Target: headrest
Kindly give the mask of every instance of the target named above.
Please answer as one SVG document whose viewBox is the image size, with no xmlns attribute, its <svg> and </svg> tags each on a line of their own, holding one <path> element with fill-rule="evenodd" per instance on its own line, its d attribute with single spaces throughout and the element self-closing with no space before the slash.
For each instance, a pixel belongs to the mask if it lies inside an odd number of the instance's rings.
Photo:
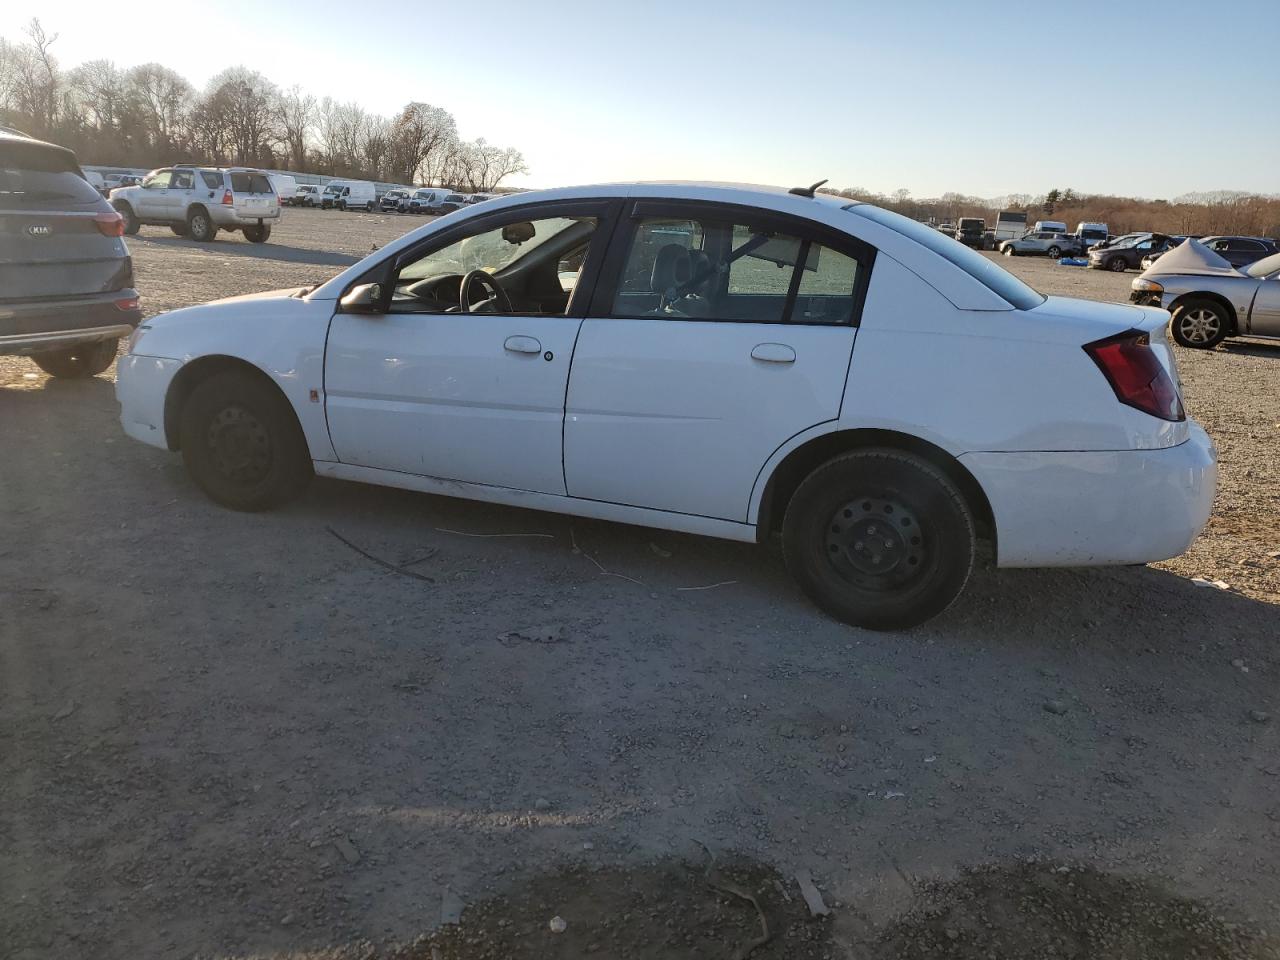
<svg viewBox="0 0 1280 960">
<path fill-rule="evenodd" d="M 691 275 L 689 252 L 681 244 L 670 243 L 660 248 L 654 262 L 651 275 L 651 291 L 665 293 L 688 281 Z"/>
</svg>

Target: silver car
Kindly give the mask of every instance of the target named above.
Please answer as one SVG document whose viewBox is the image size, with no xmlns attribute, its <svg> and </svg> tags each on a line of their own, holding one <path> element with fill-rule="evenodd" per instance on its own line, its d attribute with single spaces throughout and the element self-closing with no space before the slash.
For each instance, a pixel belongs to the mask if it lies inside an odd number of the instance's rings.
<svg viewBox="0 0 1280 960">
<path fill-rule="evenodd" d="M 1043 230 L 1029 232 L 1021 238 L 1003 242 L 998 249 L 1006 256 L 1029 255 L 1046 255 L 1054 260 L 1064 256 L 1080 254 L 1083 248 L 1079 239 L 1068 234 Z"/>
<path fill-rule="evenodd" d="M 143 224 L 168 225 L 175 234 L 203 242 L 213 240 L 219 230 L 240 231 L 250 242 L 264 242 L 269 238 L 272 224 L 280 218 L 281 210 L 279 199 L 267 175 L 257 169 L 176 166 L 152 171 L 139 186 L 115 189 L 110 192 L 110 202 L 125 220 L 125 234 L 134 235 Z"/>
<path fill-rule="evenodd" d="M 1132 282 L 1130 300 L 1141 305 L 1161 306 L 1172 314 L 1171 332 L 1175 341 L 1184 347 L 1205 349 L 1213 347 L 1227 337 L 1240 336 L 1280 339 L 1280 252 L 1238 269 L 1196 239 L 1189 239 L 1164 255 Z"/>
</svg>

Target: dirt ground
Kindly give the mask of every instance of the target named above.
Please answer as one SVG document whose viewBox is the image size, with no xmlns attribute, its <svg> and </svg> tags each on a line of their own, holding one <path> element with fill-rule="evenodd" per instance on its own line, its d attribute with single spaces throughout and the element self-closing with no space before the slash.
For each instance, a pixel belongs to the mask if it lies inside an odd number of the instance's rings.
<svg viewBox="0 0 1280 960">
<path fill-rule="evenodd" d="M 878 635 L 834 624 L 806 603 L 768 549 L 323 480 L 298 502 L 268 515 L 237 515 L 207 502 L 173 456 L 129 441 L 120 432 L 110 373 L 88 382 L 53 382 L 26 360 L 0 357 L 0 959 L 229 958 L 733 957 L 759 932 L 755 907 L 707 880 L 703 843 L 777 920 L 775 938 L 752 957 L 1273 957 L 1280 926 L 1280 615 L 1280 345 L 1239 342 L 1205 353 L 1177 351 L 1189 410 L 1218 442 L 1222 472 L 1213 521 L 1185 557 L 1147 568 L 982 572 L 947 614 L 905 635 Z M 237 293 L 316 282 L 422 221 L 407 217 L 290 211 L 265 248 L 226 235 L 205 248 L 151 227 L 129 241 L 148 313 Z M 1130 278 L 1021 258 L 1005 264 L 1046 292 L 1124 300 Z M 808 871 L 833 914 L 811 919 L 794 878 Z M 386 572 L 333 536 L 432 578 L 431 583 Z M 1192 577 L 1224 580 L 1227 590 L 1194 586 Z"/>
</svg>

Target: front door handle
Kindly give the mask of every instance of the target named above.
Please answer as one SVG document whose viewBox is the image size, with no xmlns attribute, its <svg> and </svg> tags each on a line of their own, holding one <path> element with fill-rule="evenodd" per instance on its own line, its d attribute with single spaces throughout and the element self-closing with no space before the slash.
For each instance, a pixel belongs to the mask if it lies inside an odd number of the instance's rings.
<svg viewBox="0 0 1280 960">
<path fill-rule="evenodd" d="M 751 358 L 767 362 L 787 364 L 795 362 L 796 354 L 793 348 L 784 344 L 776 343 L 762 343 L 755 346 L 751 352 Z"/>
<path fill-rule="evenodd" d="M 538 354 L 542 352 L 542 347 L 539 341 L 533 337 L 521 335 L 507 337 L 504 346 L 506 350 L 512 352 L 526 354 Z"/>
</svg>

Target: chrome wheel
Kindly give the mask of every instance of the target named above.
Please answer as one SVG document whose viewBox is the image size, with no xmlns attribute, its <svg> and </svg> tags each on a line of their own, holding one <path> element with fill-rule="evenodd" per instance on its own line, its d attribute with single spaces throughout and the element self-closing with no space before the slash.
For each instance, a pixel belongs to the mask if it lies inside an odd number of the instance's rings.
<svg viewBox="0 0 1280 960">
<path fill-rule="evenodd" d="M 856 499 L 845 504 L 834 513 L 828 522 L 825 542 L 827 558 L 842 579 L 862 587 L 881 590 L 895 589 L 913 581 L 928 565 L 928 544 L 915 514 L 899 501 L 867 497 Z"/>
<path fill-rule="evenodd" d="M 1182 339 L 1189 344 L 1206 344 L 1220 337 L 1223 322 L 1217 312 L 1203 306 L 1183 312 L 1180 317 L 1178 329 Z"/>
</svg>

